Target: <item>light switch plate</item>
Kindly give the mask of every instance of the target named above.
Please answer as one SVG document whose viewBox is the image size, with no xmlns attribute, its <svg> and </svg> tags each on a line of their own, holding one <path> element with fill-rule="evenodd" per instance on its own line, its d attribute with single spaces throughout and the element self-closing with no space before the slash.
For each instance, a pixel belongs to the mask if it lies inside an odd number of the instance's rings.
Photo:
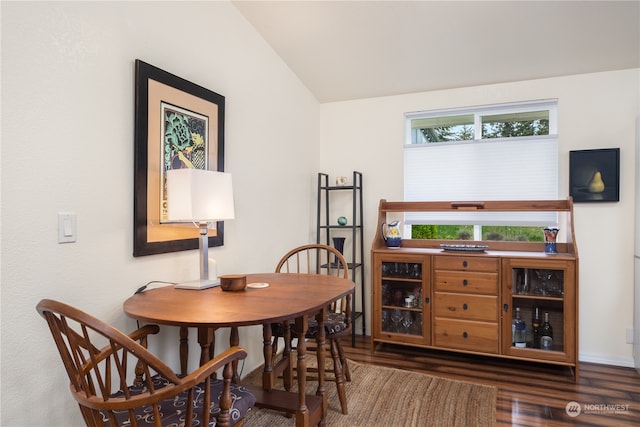
<svg viewBox="0 0 640 427">
<path fill-rule="evenodd" d="M 77 231 L 76 222 L 76 214 L 71 212 L 58 212 L 58 243 L 69 243 L 76 242 L 77 237 L 76 235 Z"/>
</svg>

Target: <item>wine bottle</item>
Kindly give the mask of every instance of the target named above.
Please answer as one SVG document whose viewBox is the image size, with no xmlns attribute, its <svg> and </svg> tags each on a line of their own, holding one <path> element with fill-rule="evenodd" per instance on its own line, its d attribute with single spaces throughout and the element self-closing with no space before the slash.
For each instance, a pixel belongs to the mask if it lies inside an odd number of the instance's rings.
<svg viewBox="0 0 640 427">
<path fill-rule="evenodd" d="M 526 347 L 526 323 L 522 318 L 520 312 L 520 308 L 518 307 L 516 308 L 515 329 L 515 337 L 514 339 L 515 343 L 515 347 L 522 348 Z"/>
<path fill-rule="evenodd" d="M 535 307 L 533 314 L 532 321 L 532 325 L 533 339 L 532 344 L 533 348 L 540 348 L 540 327 L 541 325 L 540 312 L 538 307 Z"/>
<path fill-rule="evenodd" d="M 544 316 L 544 321 L 540 330 L 540 348 L 547 350 L 553 350 L 553 329 L 549 322 L 549 313 L 545 311 Z"/>
</svg>

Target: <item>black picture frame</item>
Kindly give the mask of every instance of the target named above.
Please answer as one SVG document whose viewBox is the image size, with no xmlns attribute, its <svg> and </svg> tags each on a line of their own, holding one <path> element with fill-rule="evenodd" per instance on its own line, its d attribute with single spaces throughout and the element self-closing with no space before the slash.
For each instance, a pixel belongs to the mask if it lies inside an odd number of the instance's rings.
<svg viewBox="0 0 640 427">
<path fill-rule="evenodd" d="M 198 228 L 190 224 L 172 224 L 162 219 L 167 206 L 163 205 L 165 187 L 164 172 L 174 167 L 174 160 L 168 160 L 171 154 L 165 154 L 178 146 L 170 143 L 166 136 L 169 125 L 166 119 L 168 110 L 175 108 L 184 122 L 191 122 L 190 115 L 199 118 L 203 135 L 198 135 L 198 146 L 201 150 L 198 166 L 191 162 L 189 166 L 224 172 L 224 135 L 225 97 L 221 95 L 140 60 L 136 58 L 135 65 L 134 184 L 134 257 L 195 249 L 199 247 Z M 224 245 L 224 222 L 218 221 L 214 229 L 209 231 L 208 243 L 210 247 Z M 196 143 L 187 138 L 189 144 L 195 147 Z"/>
<path fill-rule="evenodd" d="M 577 150 L 570 151 L 570 168 L 569 193 L 575 203 L 618 202 L 620 195 L 620 148 L 607 148 L 603 149 Z M 599 185 L 596 175 L 598 173 L 603 184 Z M 590 185 L 593 180 L 594 184 Z"/>
</svg>

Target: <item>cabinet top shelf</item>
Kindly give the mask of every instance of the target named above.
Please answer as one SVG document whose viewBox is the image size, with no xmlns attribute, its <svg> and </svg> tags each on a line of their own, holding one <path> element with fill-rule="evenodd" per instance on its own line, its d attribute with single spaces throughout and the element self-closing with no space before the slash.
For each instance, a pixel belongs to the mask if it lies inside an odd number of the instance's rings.
<svg viewBox="0 0 640 427">
<path fill-rule="evenodd" d="M 345 185 L 343 186 L 321 186 L 320 189 L 323 190 L 346 190 L 361 189 L 361 187 L 359 186 L 349 185 Z"/>
<path fill-rule="evenodd" d="M 391 202 L 381 199 L 379 208 L 380 212 L 421 212 L 470 211 L 505 212 L 549 211 L 559 211 L 571 212 L 573 209 L 571 198 L 563 200 L 547 200 L 525 201 L 445 201 L 423 202 L 418 201 L 412 202 Z"/>
<path fill-rule="evenodd" d="M 390 201 L 380 199 L 376 232 L 372 245 L 372 250 L 387 250 L 382 234 L 382 225 L 387 222 L 387 214 L 391 214 L 394 219 L 400 219 L 397 214 L 416 212 L 450 212 L 454 217 L 457 212 L 554 212 L 561 213 L 564 220 L 560 228 L 564 228 L 565 242 L 557 242 L 558 257 L 569 256 L 577 259 L 577 250 L 573 222 L 573 202 L 571 197 L 559 200 L 529 200 L 507 201 Z M 522 253 L 526 252 L 530 255 L 538 253 L 544 254 L 545 242 L 475 240 L 402 239 L 402 250 L 441 250 L 440 244 L 467 244 L 472 243 L 486 245 L 488 252 L 476 255 L 481 256 L 497 252 Z M 462 252 L 458 255 L 472 256 L 472 254 Z M 549 259 L 554 256 L 547 256 Z"/>
<path fill-rule="evenodd" d="M 346 184 L 346 182 L 337 182 L 337 179 L 335 185 L 329 185 L 329 174 L 320 172 L 318 175 L 318 189 L 321 190 L 331 191 L 336 190 L 362 190 L 362 173 L 357 171 L 352 171 L 352 181 L 350 184 Z M 346 178 L 346 176 L 338 178 Z"/>
</svg>

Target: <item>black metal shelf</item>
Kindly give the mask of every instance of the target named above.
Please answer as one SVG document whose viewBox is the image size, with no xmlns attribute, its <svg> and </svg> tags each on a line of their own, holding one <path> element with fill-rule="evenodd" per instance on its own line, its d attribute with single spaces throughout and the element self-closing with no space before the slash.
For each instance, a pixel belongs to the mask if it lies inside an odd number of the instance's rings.
<svg viewBox="0 0 640 427">
<path fill-rule="evenodd" d="M 331 245 L 332 232 L 340 231 L 344 233 L 336 235 L 342 238 L 345 232 L 351 233 L 351 254 L 344 254 L 347 259 L 351 279 L 356 283 L 354 292 L 352 316 L 352 346 L 355 346 L 355 320 L 362 318 L 362 336 L 366 335 L 364 281 L 365 276 L 364 261 L 363 207 L 362 180 L 362 172 L 353 171 L 353 180 L 351 185 L 337 186 L 329 185 L 329 175 L 324 173 L 318 173 L 317 216 L 317 243 Z M 330 213 L 330 194 L 335 191 L 339 192 L 348 191 L 352 192 L 352 213 L 351 224 L 342 225 L 329 223 Z M 360 307 L 356 308 L 356 301 L 358 294 L 360 298 Z"/>
<path fill-rule="evenodd" d="M 355 186 L 351 185 L 351 186 L 346 185 L 344 186 L 322 186 L 321 185 L 320 190 L 332 190 L 330 191 L 337 190 L 352 190 L 357 189 L 355 190 L 360 190 L 363 188 L 360 186 Z"/>
</svg>

